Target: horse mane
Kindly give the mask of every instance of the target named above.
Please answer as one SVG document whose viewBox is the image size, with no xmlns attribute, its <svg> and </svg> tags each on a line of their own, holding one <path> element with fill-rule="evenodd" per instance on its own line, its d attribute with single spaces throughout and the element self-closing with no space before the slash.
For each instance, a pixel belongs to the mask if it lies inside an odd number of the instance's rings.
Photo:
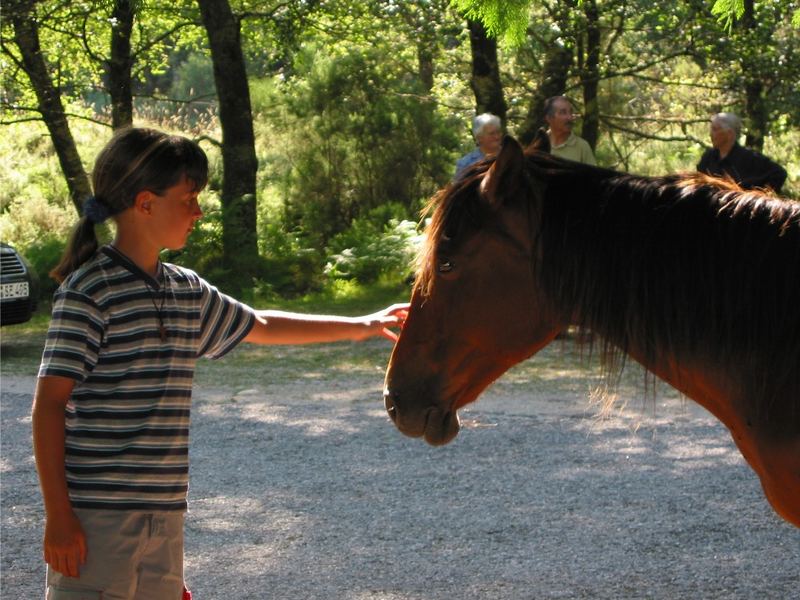
<svg viewBox="0 0 800 600">
<path fill-rule="evenodd" d="M 643 177 L 569 165 L 534 156 L 528 158 L 533 167 L 547 171 L 540 235 L 542 261 L 534 268 L 554 307 L 569 307 L 581 326 L 603 333 L 603 360 L 614 367 L 631 348 L 650 362 L 668 356 L 702 368 L 724 372 L 743 393 L 746 402 L 753 402 L 751 414 L 800 419 L 800 399 L 787 397 L 789 389 L 798 389 L 800 354 L 800 205 L 759 191 L 742 191 L 735 183 L 698 174 Z M 782 402 L 786 412 L 772 410 Z"/>
<path fill-rule="evenodd" d="M 533 232 L 539 250 L 534 268 L 544 295 L 565 321 L 602 333 L 602 355 L 609 374 L 622 368 L 626 351 L 634 349 L 646 359 L 671 356 L 734 376 L 748 402 L 769 398 L 756 412 L 782 405 L 774 414 L 796 420 L 800 417 L 799 399 L 784 397 L 800 375 L 800 204 L 758 191 L 742 191 L 735 183 L 694 173 L 654 177 L 637 176 L 567 161 L 534 150 L 526 153 L 526 174 L 529 190 L 516 200 L 537 203 L 538 228 Z M 474 166 L 465 178 L 449 185 L 432 199 L 427 208 L 433 210 L 426 243 L 421 252 L 416 287 L 425 295 L 433 288 L 439 242 L 465 212 L 475 212 L 480 203 L 478 186 L 491 161 Z"/>
</svg>

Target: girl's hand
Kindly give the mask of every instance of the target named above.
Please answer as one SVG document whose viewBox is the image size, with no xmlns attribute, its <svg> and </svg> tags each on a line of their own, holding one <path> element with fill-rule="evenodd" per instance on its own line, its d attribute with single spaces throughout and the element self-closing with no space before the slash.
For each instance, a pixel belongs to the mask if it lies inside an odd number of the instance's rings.
<svg viewBox="0 0 800 600">
<path fill-rule="evenodd" d="M 66 576 L 77 578 L 79 574 L 79 566 L 85 563 L 87 551 L 85 535 L 78 519 L 73 512 L 69 512 L 56 518 L 47 518 L 45 527 L 44 542 L 44 558 L 46 562 L 54 570 Z"/>
<path fill-rule="evenodd" d="M 398 303 L 372 314 L 360 318 L 368 328 L 367 333 L 364 337 L 370 337 L 376 335 L 380 335 L 396 342 L 399 336 L 389 328 L 394 327 L 402 328 L 407 317 L 410 304 L 406 303 Z"/>
</svg>

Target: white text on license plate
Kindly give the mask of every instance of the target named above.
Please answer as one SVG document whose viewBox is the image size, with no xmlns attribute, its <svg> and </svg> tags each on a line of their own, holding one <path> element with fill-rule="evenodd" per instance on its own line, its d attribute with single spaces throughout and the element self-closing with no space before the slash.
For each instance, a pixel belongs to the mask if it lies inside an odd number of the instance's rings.
<svg viewBox="0 0 800 600">
<path fill-rule="evenodd" d="M 29 286 L 28 282 L 18 282 L 16 283 L 9 283 L 0 285 L 0 298 L 4 299 L 25 298 L 29 297 Z"/>
</svg>

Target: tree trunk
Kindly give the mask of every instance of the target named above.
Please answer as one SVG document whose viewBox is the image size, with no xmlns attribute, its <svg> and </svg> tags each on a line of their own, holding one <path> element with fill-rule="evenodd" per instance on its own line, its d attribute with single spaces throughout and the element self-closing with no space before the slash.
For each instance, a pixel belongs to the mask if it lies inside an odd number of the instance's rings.
<svg viewBox="0 0 800 600">
<path fill-rule="evenodd" d="M 108 64 L 109 86 L 112 110 L 112 126 L 114 130 L 133 125 L 133 111 L 131 77 L 133 59 L 131 55 L 131 37 L 135 15 L 134 0 L 115 0 L 112 13 L 111 57 Z"/>
<path fill-rule="evenodd" d="M 38 101 L 38 108 L 50 134 L 61 168 L 67 183 L 71 199 L 76 209 L 80 214 L 83 201 L 91 195 L 91 185 L 75 144 L 58 90 L 50 77 L 40 45 L 38 26 L 33 10 L 35 1 L 7 3 L 5 16 L 11 20 L 14 28 L 14 40 L 20 52 L 24 69 L 30 80 Z"/>
<path fill-rule="evenodd" d="M 483 25 L 477 21 L 468 20 L 472 59 L 472 72 L 470 82 L 470 86 L 474 93 L 476 101 L 476 114 L 488 112 L 499 117 L 505 125 L 507 108 L 500 79 L 496 40 L 489 38 Z"/>
<path fill-rule="evenodd" d="M 600 77 L 599 70 L 601 36 L 599 22 L 599 14 L 595 0 L 584 0 L 583 7 L 587 19 L 586 40 L 586 56 L 581 75 L 581 82 L 583 91 L 584 111 L 581 135 L 589 144 L 594 151 L 596 147 L 599 133 L 599 121 L 598 90 Z"/>
<path fill-rule="evenodd" d="M 223 261 L 238 285 L 244 287 L 251 278 L 258 274 L 258 255 L 256 225 L 256 181 L 257 163 L 252 113 L 247 76 L 240 38 L 240 23 L 233 13 L 227 0 L 198 0 L 211 51 L 215 82 L 219 104 L 219 115 L 222 132 L 223 183 L 221 196 L 223 228 Z"/>
<path fill-rule="evenodd" d="M 743 71 L 745 75 L 744 89 L 745 95 L 745 120 L 747 124 L 747 131 L 745 145 L 759 152 L 763 151 L 764 138 L 767 130 L 768 117 L 763 82 L 757 76 L 759 69 L 747 64 L 748 60 L 745 53 L 742 63 Z M 747 31 L 755 29 L 756 25 L 753 0 L 745 0 L 744 5 L 745 10 L 740 25 Z"/>
<path fill-rule="evenodd" d="M 763 151 L 764 140 L 767 127 L 767 113 L 766 104 L 763 91 L 764 87 L 760 81 L 750 80 L 745 83 L 745 102 L 746 120 L 748 124 L 745 145 L 759 152 Z"/>
<path fill-rule="evenodd" d="M 571 50 L 554 42 L 548 51 L 543 68 L 542 79 L 531 100 L 528 112 L 518 131 L 517 136 L 523 145 L 529 144 L 533 139 L 537 130 L 545 125 L 544 118 L 544 103 L 548 98 L 565 93 L 570 68 L 572 64 L 573 55 Z"/>
<path fill-rule="evenodd" d="M 418 72 L 421 101 L 422 105 L 417 122 L 417 126 L 419 138 L 426 147 L 433 133 L 434 113 L 434 103 L 432 100 L 432 92 L 434 84 L 434 53 L 427 38 L 417 41 L 417 54 Z"/>
<path fill-rule="evenodd" d="M 421 85 L 424 93 L 430 93 L 433 88 L 434 82 L 434 63 L 433 52 L 426 40 L 417 42 L 417 52 L 418 72 Z"/>
<path fill-rule="evenodd" d="M 423 187 L 423 180 L 422 173 L 430 168 L 434 133 L 435 113 L 435 104 L 433 100 L 434 74 L 434 52 L 432 48 L 432 43 L 427 37 L 417 42 L 417 54 L 419 85 L 421 100 L 419 110 L 414 112 L 414 120 L 418 145 L 416 156 L 417 167 L 415 168 L 413 177 L 406 177 L 407 185 L 403 186 L 396 183 L 390 184 L 405 189 L 403 196 L 408 208 L 419 198 L 430 194 Z"/>
</svg>

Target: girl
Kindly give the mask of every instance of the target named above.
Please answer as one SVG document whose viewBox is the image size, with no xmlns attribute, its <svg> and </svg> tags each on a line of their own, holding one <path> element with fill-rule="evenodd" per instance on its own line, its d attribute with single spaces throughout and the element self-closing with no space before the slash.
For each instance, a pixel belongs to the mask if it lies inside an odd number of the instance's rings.
<svg viewBox="0 0 800 600">
<path fill-rule="evenodd" d="M 397 339 L 387 327 L 402 325 L 408 305 L 395 305 L 372 315 L 354 318 L 255 310 L 219 292 L 192 271 L 158 260 L 161 249 L 181 249 L 202 213 L 197 196 L 207 183 L 207 156 L 190 140 L 149 129 L 131 128 L 118 133 L 99 154 L 93 174 L 94 197 L 89 198 L 60 264 L 51 273 L 61 284 L 56 294 L 32 409 L 34 451 L 45 508 L 44 558 L 47 564 L 47 598 L 160 599 L 180 599 L 183 589 L 183 520 L 188 482 L 189 409 L 194 368 L 197 357 L 219 358 L 243 341 L 265 344 L 301 343 L 364 339 L 376 335 Z M 110 217 L 117 223 L 113 244 L 99 248 L 93 227 Z"/>
</svg>

